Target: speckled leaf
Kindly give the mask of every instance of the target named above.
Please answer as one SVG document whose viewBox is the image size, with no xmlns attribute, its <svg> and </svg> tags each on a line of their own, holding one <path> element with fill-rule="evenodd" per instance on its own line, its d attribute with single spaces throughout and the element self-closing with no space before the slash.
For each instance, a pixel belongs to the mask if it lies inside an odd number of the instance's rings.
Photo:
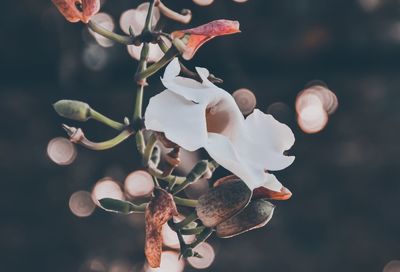
<svg viewBox="0 0 400 272">
<path fill-rule="evenodd" d="M 145 254 L 148 262 L 151 267 L 155 268 L 160 266 L 162 249 L 162 239 L 161 230 L 163 225 L 170 219 L 174 216 L 178 215 L 177 209 L 174 201 L 173 196 L 166 191 L 158 188 L 154 190 L 154 197 L 149 203 L 146 209 L 145 216 L 146 227 L 146 231 Z"/>
<path fill-rule="evenodd" d="M 206 227 L 213 227 L 233 216 L 245 207 L 251 199 L 252 193 L 244 182 L 236 178 L 211 189 L 205 194 L 200 197 L 196 209 L 198 217 Z"/>
<path fill-rule="evenodd" d="M 224 238 L 228 238 L 248 231 L 254 229 L 262 227 L 266 225 L 272 217 L 275 206 L 266 200 L 264 199 L 256 199 L 258 200 L 253 200 L 238 214 L 219 224 L 216 229 L 218 237 Z"/>
</svg>

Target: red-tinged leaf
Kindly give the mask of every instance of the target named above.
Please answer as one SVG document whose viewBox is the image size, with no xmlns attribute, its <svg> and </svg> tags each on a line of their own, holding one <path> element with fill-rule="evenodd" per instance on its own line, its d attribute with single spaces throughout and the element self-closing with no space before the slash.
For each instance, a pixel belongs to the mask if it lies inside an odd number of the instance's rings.
<svg viewBox="0 0 400 272">
<path fill-rule="evenodd" d="M 98 0 L 82 0 L 82 6 L 83 10 L 82 15 L 82 20 L 84 23 L 88 23 L 91 17 L 99 12 L 100 8 L 100 1 Z"/>
<path fill-rule="evenodd" d="M 219 36 L 232 34 L 240 32 L 239 27 L 239 22 L 237 21 L 225 20 L 221 19 L 199 26 L 195 28 L 183 30 L 179 30 L 172 33 L 172 38 L 181 38 L 185 36 L 185 35 L 189 37 L 187 38 L 185 50 L 182 55 L 184 59 L 188 60 L 192 58 L 198 49 L 206 42 L 215 37 Z"/>
<path fill-rule="evenodd" d="M 282 187 L 281 191 L 279 192 L 273 191 L 265 187 L 259 187 L 253 190 L 253 199 L 257 199 L 264 198 L 274 200 L 288 200 L 292 195 L 291 191 L 285 187 Z"/>
</svg>

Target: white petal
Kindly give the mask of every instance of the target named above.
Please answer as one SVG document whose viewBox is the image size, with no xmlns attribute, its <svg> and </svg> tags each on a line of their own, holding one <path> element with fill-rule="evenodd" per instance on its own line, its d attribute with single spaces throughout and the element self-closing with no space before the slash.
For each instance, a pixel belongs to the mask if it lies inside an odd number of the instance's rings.
<svg viewBox="0 0 400 272">
<path fill-rule="evenodd" d="M 198 67 L 196 67 L 196 70 L 202 80 L 202 84 L 205 86 L 211 87 L 215 87 L 217 88 L 213 83 L 208 80 L 209 72 L 206 68 Z"/>
<path fill-rule="evenodd" d="M 238 140 L 236 145 L 241 155 L 254 165 L 262 169 L 271 170 L 281 170 L 292 164 L 295 158 L 294 156 L 287 156 L 283 155 L 283 152 L 291 148 L 295 140 L 294 136 L 290 128 L 286 125 L 279 122 L 270 115 L 264 113 L 257 109 L 255 109 L 253 113 L 246 118 L 244 128 L 245 126 L 245 131 Z"/>
<path fill-rule="evenodd" d="M 283 185 L 278 181 L 274 175 L 267 173 L 261 169 L 256 167 L 242 157 L 237 152 L 234 145 L 229 140 L 229 139 L 222 135 L 209 132 L 207 145 L 205 148 L 211 157 L 222 166 L 243 180 L 251 190 L 263 186 L 275 191 L 280 191 Z"/>
<path fill-rule="evenodd" d="M 161 79 L 164 86 L 168 89 L 184 97 L 188 100 L 193 101 L 197 103 L 208 104 L 214 100 L 218 100 L 224 97 L 229 97 L 230 95 L 225 91 L 219 88 L 207 80 L 201 83 L 193 79 L 178 76 L 180 72 L 180 66 L 179 62 L 176 57 L 167 67 L 164 74 L 164 77 Z M 201 74 L 200 75 L 203 79 L 206 74 L 208 77 L 208 71 L 204 68 L 196 68 L 201 70 Z"/>
<path fill-rule="evenodd" d="M 155 131 L 164 132 L 168 139 L 178 144 L 189 151 L 194 151 L 204 146 L 207 141 L 207 130 L 205 118 L 205 105 L 201 104 L 197 104 L 187 100 L 183 97 L 174 93 L 174 92 L 167 90 L 151 98 L 145 113 L 145 124 L 146 128 Z"/>
<path fill-rule="evenodd" d="M 166 81 L 167 80 L 173 79 L 179 75 L 181 69 L 180 67 L 179 60 L 178 58 L 174 58 L 167 66 L 165 69 L 163 77 Z"/>
<path fill-rule="evenodd" d="M 149 46 L 149 50 L 148 63 L 152 63 L 156 62 L 163 57 L 164 54 L 158 46 L 159 45 L 151 44 Z M 127 50 L 131 57 L 137 60 L 140 60 L 141 51 L 143 46 L 143 44 L 142 44 L 138 46 L 134 45 L 127 45 Z"/>
</svg>

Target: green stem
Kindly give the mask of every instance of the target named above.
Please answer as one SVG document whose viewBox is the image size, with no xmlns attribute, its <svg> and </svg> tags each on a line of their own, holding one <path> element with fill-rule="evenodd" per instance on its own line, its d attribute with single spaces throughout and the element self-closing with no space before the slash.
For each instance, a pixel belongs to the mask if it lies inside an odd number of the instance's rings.
<svg viewBox="0 0 400 272">
<path fill-rule="evenodd" d="M 133 134 L 135 133 L 134 131 L 126 129 L 121 132 L 120 134 L 113 138 L 109 140 L 101 142 L 93 142 L 87 139 L 81 129 L 77 129 L 73 127 L 70 127 L 64 124 L 63 123 L 63 128 L 67 133 L 69 136 L 71 141 L 75 143 L 79 144 L 89 149 L 94 150 L 105 150 L 114 147 L 122 142 L 128 138 Z"/>
<path fill-rule="evenodd" d="M 145 78 L 142 82 L 138 82 L 138 86 L 137 88 L 135 106 L 133 119 L 135 123 L 141 119 L 142 119 L 142 113 L 143 95 L 145 82 Z M 136 74 L 137 74 L 146 69 L 147 65 L 147 60 L 149 52 L 149 45 L 148 43 L 144 43 L 141 51 L 141 55 Z M 138 151 L 143 155 L 144 153 L 145 143 L 143 133 L 140 129 L 136 135 L 136 142 Z"/>
<path fill-rule="evenodd" d="M 157 141 L 157 139 L 154 133 L 152 133 L 146 145 L 143 157 L 143 163 L 144 167 L 148 167 L 148 166 L 151 161 L 151 159 L 155 145 Z"/>
<path fill-rule="evenodd" d="M 209 228 L 205 228 L 203 232 L 196 236 L 196 241 L 195 241 L 189 245 L 189 247 L 194 249 L 196 246 L 208 239 L 211 234 L 212 234 L 213 230 L 214 229 Z"/>
<path fill-rule="evenodd" d="M 199 226 L 201 227 L 198 227 L 190 229 L 181 229 L 180 231 L 182 235 L 197 235 L 201 233 L 205 230 L 205 227 L 203 226 Z"/>
<path fill-rule="evenodd" d="M 134 37 L 128 36 L 120 35 L 108 30 L 92 21 L 89 21 L 88 23 L 88 27 L 93 31 L 111 40 L 125 45 L 134 44 Z"/>
<path fill-rule="evenodd" d="M 100 142 L 96 143 L 92 142 L 91 146 L 87 144 L 86 147 L 87 147 L 94 150 L 104 150 L 112 148 L 124 141 L 128 138 L 133 134 L 131 131 L 125 130 L 120 133 L 120 134 L 113 138 L 107 141 Z"/>
<path fill-rule="evenodd" d="M 176 204 L 177 205 L 189 207 L 195 208 L 197 206 L 198 202 L 197 200 L 191 199 L 179 198 L 181 197 L 174 196 L 174 200 Z"/>
<path fill-rule="evenodd" d="M 142 33 L 147 31 L 151 31 L 152 23 L 153 13 L 156 0 L 150 0 L 149 5 L 148 13 L 147 14 L 145 23 L 144 28 L 142 32 Z"/>
<path fill-rule="evenodd" d="M 179 230 L 186 226 L 192 222 L 198 219 L 197 213 L 193 213 L 189 215 L 186 218 L 179 222 L 174 224 L 174 228 L 175 230 Z"/>
<path fill-rule="evenodd" d="M 166 181 L 171 184 L 171 183 L 176 182 L 176 184 L 180 184 L 184 182 L 187 179 L 184 177 L 177 176 L 171 175 L 167 176 L 163 176 L 163 172 L 160 170 L 149 165 L 147 169 L 150 174 L 158 178 L 159 179 Z"/>
<path fill-rule="evenodd" d="M 117 199 L 108 198 L 104 198 L 99 200 L 101 207 L 102 208 L 107 211 L 117 213 L 126 214 L 137 213 L 141 213 L 145 212 L 146 206 L 147 208 L 148 203 L 143 203 L 139 205 L 136 205 L 128 201 L 119 200 Z"/>
<path fill-rule="evenodd" d="M 133 122 L 136 122 L 140 119 L 142 119 L 142 110 L 143 98 L 144 86 L 146 83 L 146 78 L 142 78 L 140 81 L 136 80 L 138 85 L 136 94 L 136 98 L 133 118 Z M 144 42 L 141 52 L 140 60 L 138 66 L 135 77 L 146 69 L 147 65 L 147 61 L 149 53 L 149 44 Z M 151 31 L 151 22 L 152 20 L 155 1 L 151 0 L 150 2 L 145 24 L 144 28 L 142 32 Z M 144 154 L 145 143 L 143 133 L 142 131 L 138 131 L 136 135 L 136 140 L 137 148 L 140 154 Z"/>
<path fill-rule="evenodd" d="M 196 182 L 197 181 L 206 173 L 209 168 L 209 164 L 207 160 L 203 160 L 198 162 L 187 176 L 185 181 L 183 182 L 173 189 L 173 193 L 174 195 L 178 193 L 183 190 L 192 183 Z"/>
<path fill-rule="evenodd" d="M 160 60 L 149 67 L 147 69 L 140 72 L 135 75 L 135 80 L 138 82 L 142 81 L 156 73 L 158 71 L 171 61 L 174 58 L 179 54 L 179 52 L 175 47 L 171 47 L 164 55 Z"/>
<path fill-rule="evenodd" d="M 117 130 L 123 130 L 125 127 L 125 125 L 116 121 L 113 120 L 96 111 L 92 109 L 90 109 L 91 118 L 104 124 L 108 126 Z"/>
<path fill-rule="evenodd" d="M 159 38 L 157 42 L 161 50 L 165 53 L 169 50 L 169 47 L 168 46 L 162 38 Z"/>
</svg>

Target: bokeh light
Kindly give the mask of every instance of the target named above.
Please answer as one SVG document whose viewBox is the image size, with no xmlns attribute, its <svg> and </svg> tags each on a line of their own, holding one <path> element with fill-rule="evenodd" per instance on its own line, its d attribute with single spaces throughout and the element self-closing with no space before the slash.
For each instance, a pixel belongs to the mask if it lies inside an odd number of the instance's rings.
<svg viewBox="0 0 400 272">
<path fill-rule="evenodd" d="M 110 31 L 114 31 L 115 25 L 113 19 L 109 14 L 105 13 L 99 13 L 94 15 L 91 19 L 94 22 L 98 25 Z M 90 29 L 89 30 L 89 31 L 93 36 L 99 45 L 103 46 L 104 47 L 109 47 L 113 46 L 114 42 L 111 40 L 101 35 L 96 33 Z"/>
<path fill-rule="evenodd" d="M 193 0 L 194 3 L 200 6 L 206 6 L 210 5 L 215 1 L 213 0 Z"/>
<path fill-rule="evenodd" d="M 179 249 L 180 247 L 179 241 L 177 235 L 168 225 L 169 224 L 164 224 L 162 228 L 162 230 L 163 244 L 168 247 L 175 249 Z M 185 242 L 189 244 L 190 243 L 194 241 L 195 237 L 194 235 L 187 235 L 183 236 Z M 181 220 L 183 219 L 182 217 Z"/>
<path fill-rule="evenodd" d="M 391 261 L 385 265 L 384 270 L 383 268 L 383 272 L 400 272 L 400 261 L 398 260 L 393 260 Z"/>
<path fill-rule="evenodd" d="M 254 109 L 257 103 L 256 98 L 253 92 L 245 88 L 242 88 L 237 90 L 232 94 L 241 112 L 245 115 L 247 115 L 251 113 Z"/>
<path fill-rule="evenodd" d="M 370 12 L 376 10 L 382 2 L 382 0 L 358 0 L 359 3 L 362 8 L 366 11 Z"/>
<path fill-rule="evenodd" d="M 81 272 L 106 272 L 107 270 L 105 261 L 101 258 L 95 258 L 87 260 L 83 265 L 82 265 L 78 271 Z"/>
<path fill-rule="evenodd" d="M 149 5 L 148 1 L 144 3 L 140 4 L 136 9 L 129 9 L 122 13 L 119 23 L 121 28 L 124 33 L 129 34 L 129 28 L 130 26 L 132 30 L 135 35 L 139 35 L 142 32 L 146 18 L 147 12 Z M 160 18 L 160 13 L 157 7 L 155 7 L 153 13 L 152 24 L 153 28 L 157 23 Z"/>
<path fill-rule="evenodd" d="M 244 3 L 248 1 L 249 0 L 232 0 L 235 2 L 240 3 Z"/>
<path fill-rule="evenodd" d="M 69 207 L 70 209 L 73 214 L 79 217 L 87 217 L 91 215 L 94 211 L 96 206 L 92 199 L 91 195 L 89 192 L 85 191 L 78 191 L 74 193 L 70 196 L 69 203 Z"/>
<path fill-rule="evenodd" d="M 159 61 L 164 55 L 163 51 L 160 48 L 157 44 L 154 44 L 150 43 L 149 46 L 149 52 L 148 61 L 149 63 L 153 63 Z M 127 49 L 130 56 L 135 59 L 138 60 L 140 59 L 140 55 L 143 45 L 135 46 L 137 45 L 127 45 Z M 168 41 L 167 44 L 170 44 Z"/>
<path fill-rule="evenodd" d="M 328 122 L 329 117 L 327 116 L 334 113 L 338 106 L 338 100 L 335 94 L 326 87 L 320 83 L 317 85 L 312 85 L 306 89 L 300 92 L 296 99 L 296 104 L 297 120 L 300 127 L 304 132 L 309 133 L 316 133 L 320 131 L 325 127 Z"/>
<path fill-rule="evenodd" d="M 298 123 L 300 127 L 304 132 L 309 133 L 316 133 L 322 130 L 326 125 L 328 121 L 328 116 L 326 112 L 323 108 L 318 98 L 311 96 L 307 98 L 308 102 L 298 111 Z"/>
<path fill-rule="evenodd" d="M 100 180 L 95 184 L 95 185 L 92 191 L 92 198 L 96 205 L 100 205 L 99 204 L 98 200 L 105 198 L 111 198 L 115 199 L 124 200 L 124 195 L 119 184 L 115 181 L 110 178 L 105 178 Z"/>
<path fill-rule="evenodd" d="M 50 159 L 55 163 L 59 165 L 68 165 L 72 163 L 75 159 L 77 155 L 77 151 L 75 145 L 68 140 L 68 139 L 60 137 L 58 137 L 53 139 L 48 143 L 47 150 L 47 154 Z"/>
<path fill-rule="evenodd" d="M 116 261 L 112 263 L 111 263 L 109 267 L 108 272 L 130 272 L 134 271 L 132 265 L 125 261 Z"/>
<path fill-rule="evenodd" d="M 83 52 L 83 62 L 88 69 L 95 71 L 99 71 L 103 69 L 106 65 L 108 61 L 108 56 L 106 50 L 97 44 L 91 43 L 90 42 L 85 48 Z"/>
<path fill-rule="evenodd" d="M 187 258 L 188 263 L 193 267 L 197 269 L 205 269 L 211 266 L 215 258 L 215 252 L 213 248 L 209 243 L 205 242 L 203 242 L 194 248 L 194 251 L 198 252 L 202 257 L 203 258 L 191 257 Z"/>
<path fill-rule="evenodd" d="M 135 197 L 144 197 L 150 195 L 154 188 L 154 183 L 152 178 L 150 174 L 145 171 L 139 170 L 140 171 L 135 171 L 129 174 L 126 178 L 124 184 L 124 188 L 125 190 L 130 196 Z"/>
<path fill-rule="evenodd" d="M 145 268 L 145 272 L 182 272 L 184 269 L 185 264 L 183 260 L 183 258 L 179 258 L 179 254 L 177 252 L 171 251 L 164 251 L 161 256 L 161 263 L 159 268 L 153 268 L 149 267 L 146 263 Z"/>
</svg>

